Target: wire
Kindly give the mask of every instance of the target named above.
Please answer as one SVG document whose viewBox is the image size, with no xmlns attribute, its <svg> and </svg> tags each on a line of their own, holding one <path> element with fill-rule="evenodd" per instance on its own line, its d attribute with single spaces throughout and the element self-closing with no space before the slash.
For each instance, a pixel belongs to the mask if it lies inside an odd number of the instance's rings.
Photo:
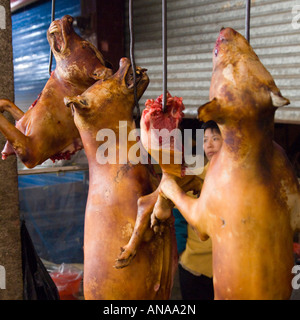
<svg viewBox="0 0 300 320">
<path fill-rule="evenodd" d="M 52 0 L 52 6 L 51 17 L 51 21 L 52 23 L 55 19 L 55 0 Z M 50 47 L 50 52 L 49 67 L 49 74 L 51 75 L 52 64 L 53 58 L 53 53 Z"/>
<path fill-rule="evenodd" d="M 246 0 L 246 11 L 245 28 L 245 36 L 248 42 L 250 43 L 250 14 L 251 4 L 251 0 Z"/>
<path fill-rule="evenodd" d="M 162 107 L 163 112 L 165 112 L 167 100 L 167 13 L 166 0 L 162 0 L 162 40 L 163 60 L 163 109 Z"/>
<path fill-rule="evenodd" d="M 130 57 L 133 75 L 134 89 L 134 99 L 137 112 L 136 118 L 138 119 L 140 116 L 140 110 L 137 95 L 136 76 L 136 69 L 134 53 L 134 37 L 133 18 L 133 1 L 131 0 L 129 0 L 129 21 L 130 41 Z"/>
</svg>

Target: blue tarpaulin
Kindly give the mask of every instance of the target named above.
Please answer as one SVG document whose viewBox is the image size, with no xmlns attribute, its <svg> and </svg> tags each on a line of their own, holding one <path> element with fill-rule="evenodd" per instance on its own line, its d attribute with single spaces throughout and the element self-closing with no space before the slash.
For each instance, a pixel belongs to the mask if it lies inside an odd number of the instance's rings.
<svg viewBox="0 0 300 320">
<path fill-rule="evenodd" d="M 88 191 L 88 171 L 80 171 L 78 172 L 70 172 L 58 174 L 54 173 L 27 175 L 19 175 L 19 189 L 20 211 L 21 216 L 25 221 L 36 250 L 39 256 L 45 260 L 51 261 L 58 264 L 63 263 L 83 263 L 83 241 L 84 217 Z"/>
</svg>

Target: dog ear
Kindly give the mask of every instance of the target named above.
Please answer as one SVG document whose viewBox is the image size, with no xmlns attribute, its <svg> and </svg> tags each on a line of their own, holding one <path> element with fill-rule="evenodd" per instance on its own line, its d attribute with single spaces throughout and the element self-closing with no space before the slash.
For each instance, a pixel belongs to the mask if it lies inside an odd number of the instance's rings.
<svg viewBox="0 0 300 320">
<path fill-rule="evenodd" d="M 280 92 L 279 93 L 275 93 L 271 91 L 270 94 L 270 98 L 271 96 L 272 103 L 274 107 L 282 107 L 286 105 L 290 104 L 290 101 L 286 98 L 282 96 Z"/>
<path fill-rule="evenodd" d="M 220 103 L 219 102 L 217 98 L 215 98 L 210 101 L 202 105 L 198 108 L 198 119 L 205 122 L 211 120 L 217 121 L 222 119 L 223 118 L 223 114 Z"/>
<path fill-rule="evenodd" d="M 76 110 L 77 109 L 87 109 L 89 106 L 87 100 L 85 99 L 81 96 L 76 96 L 78 97 L 66 97 L 64 98 L 64 102 L 67 107 L 74 106 Z"/>
</svg>

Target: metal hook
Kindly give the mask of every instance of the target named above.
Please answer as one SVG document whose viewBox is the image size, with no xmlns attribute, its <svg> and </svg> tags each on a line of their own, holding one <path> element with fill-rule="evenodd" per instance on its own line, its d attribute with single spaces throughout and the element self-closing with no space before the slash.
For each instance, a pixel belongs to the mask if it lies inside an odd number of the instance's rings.
<svg viewBox="0 0 300 320">
<path fill-rule="evenodd" d="M 51 21 L 52 23 L 55 19 L 55 0 L 52 0 L 52 6 L 51 17 Z M 49 67 L 48 72 L 49 70 L 49 75 L 51 75 L 52 64 L 53 58 L 53 53 L 50 47 L 50 52 Z"/>
<path fill-rule="evenodd" d="M 248 42 L 250 43 L 250 14 L 251 4 L 251 0 L 246 0 L 246 11 L 245 28 L 245 36 Z"/>
<path fill-rule="evenodd" d="M 134 90 L 134 97 L 135 105 L 137 110 L 137 114 L 136 118 L 138 119 L 140 116 L 140 110 L 137 96 L 136 77 L 136 68 L 134 54 L 134 39 L 133 20 L 133 7 L 132 0 L 129 0 L 129 21 L 130 41 L 130 57 L 133 74 Z"/>
</svg>

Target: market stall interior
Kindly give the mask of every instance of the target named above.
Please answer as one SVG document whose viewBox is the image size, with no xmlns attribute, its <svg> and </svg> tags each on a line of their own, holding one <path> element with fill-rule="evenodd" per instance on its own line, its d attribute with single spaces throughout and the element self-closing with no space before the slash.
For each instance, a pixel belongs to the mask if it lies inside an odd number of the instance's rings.
<svg viewBox="0 0 300 320">
<path fill-rule="evenodd" d="M 24 282 L 24 299 L 57 299 L 59 293 L 60 299 L 181 300 L 177 269 L 176 233 L 172 211 L 175 205 L 204 241 L 209 236 L 213 242 L 214 277 L 215 299 L 300 299 L 300 290 L 295 279 L 300 261 L 300 239 L 298 231 L 300 222 L 300 76 L 300 46 L 298 40 L 295 1 L 260 0 L 252 1 L 136 0 L 90 1 L 52 0 L 11 1 L 15 103 L 0 96 L 0 132 L 7 140 L 2 152 L 3 160 L 17 155 L 20 214 L 27 241 L 29 235 L 37 255 L 35 265 L 23 251 L 26 272 L 33 280 Z M 201 169 L 206 163 L 200 134 L 202 123 L 213 119 L 219 126 L 225 142 L 221 150 L 212 160 L 204 181 L 199 180 L 199 173 L 187 160 L 199 159 Z M 153 131 L 166 129 L 172 163 L 163 163 L 165 136 L 159 135 L 156 147 L 151 144 L 154 139 Z M 38 268 L 44 280 L 43 298 L 36 293 L 33 268 Z M 183 143 L 178 145 L 170 137 L 170 131 L 178 133 Z M 5 117 L 9 112 L 14 118 L 15 126 Z M 251 276 L 242 273 L 246 262 Z M 187 191 L 198 195 L 196 200 L 186 195 Z M 111 151 L 112 144 L 118 152 Z M 45 275 L 46 268 L 51 278 Z"/>
</svg>

